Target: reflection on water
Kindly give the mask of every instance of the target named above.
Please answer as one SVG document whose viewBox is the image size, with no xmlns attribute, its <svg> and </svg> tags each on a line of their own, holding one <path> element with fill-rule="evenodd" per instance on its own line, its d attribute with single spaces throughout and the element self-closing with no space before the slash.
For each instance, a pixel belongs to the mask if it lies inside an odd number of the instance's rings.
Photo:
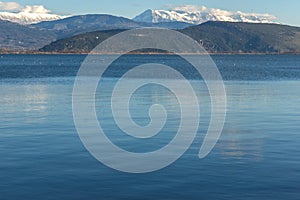
<svg viewBox="0 0 300 200">
<path fill-rule="evenodd" d="M 238 88 L 234 82 L 227 82 L 228 104 L 227 122 L 222 135 L 222 140 L 219 144 L 218 149 L 220 147 L 221 157 L 228 160 L 245 161 L 245 160 L 256 161 L 262 161 L 265 156 L 265 141 L 269 138 L 284 137 L 289 137 L 289 135 L 286 131 L 287 128 L 294 127 L 299 131 L 300 127 L 295 124 L 300 120 L 300 98 L 298 97 L 300 93 L 300 83 L 291 81 L 292 82 L 249 82 L 251 83 L 240 82 Z M 280 135 L 275 134 L 280 131 Z M 285 136 L 281 134 L 285 133 Z"/>
<path fill-rule="evenodd" d="M 224 139 L 220 143 L 218 147 L 220 148 L 221 154 L 221 158 L 223 159 L 230 160 L 232 163 L 232 160 L 237 162 L 245 160 L 248 160 L 252 162 L 255 161 L 262 161 L 264 155 L 263 148 L 264 143 L 263 142 L 263 138 L 251 138 L 251 132 L 247 131 L 239 130 L 231 129 L 233 130 L 226 130 L 225 129 L 226 133 L 224 133 Z M 247 134 L 249 138 L 245 141 L 244 142 L 243 137 L 247 136 Z"/>
<path fill-rule="evenodd" d="M 20 111 L 20 107 L 24 112 L 38 111 L 40 112 L 45 110 L 47 107 L 48 94 L 47 87 L 46 85 L 28 85 L 15 87 L 10 85 L 5 86 L 1 85 L 1 103 L 6 106 L 10 108 L 12 112 L 15 111 Z"/>
<path fill-rule="evenodd" d="M 3 120 L 4 127 L 11 127 L 13 133 L 19 133 L 19 131 L 13 130 L 14 126 L 16 129 L 18 124 L 22 124 L 26 126 L 30 124 L 36 124 L 38 127 L 38 124 L 47 119 L 48 113 L 49 96 L 48 85 L 33 84 L 35 85 L 17 85 L 17 86 L 9 84 L 7 85 L 0 85 L 1 96 L 0 103 L 2 107 L 0 114 Z M 36 132 L 33 129 L 32 132 Z"/>
<path fill-rule="evenodd" d="M 25 95 L 24 96 L 23 101 L 27 106 L 28 107 L 24 110 L 28 112 L 33 111 L 45 111 L 46 107 L 47 109 L 47 105 L 48 95 L 47 86 L 43 85 L 37 85 L 39 86 L 34 85 L 36 86 L 25 86 L 24 91 Z"/>
</svg>

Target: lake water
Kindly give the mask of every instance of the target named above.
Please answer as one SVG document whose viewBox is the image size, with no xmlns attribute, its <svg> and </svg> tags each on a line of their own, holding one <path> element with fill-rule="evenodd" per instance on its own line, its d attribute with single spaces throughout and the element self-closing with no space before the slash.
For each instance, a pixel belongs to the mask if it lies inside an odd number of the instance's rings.
<svg viewBox="0 0 300 200">
<path fill-rule="evenodd" d="M 175 56 L 157 55 L 130 55 L 124 56 L 111 66 L 110 70 L 103 79 L 103 86 L 96 91 L 96 107 L 98 118 L 114 143 L 129 151 L 138 152 L 153 151 L 167 144 L 179 125 L 179 116 L 178 103 L 169 91 L 157 86 L 142 89 L 138 92 L 130 105 L 133 118 L 138 124 L 145 125 L 149 122 L 148 111 L 150 105 L 154 103 L 162 103 L 171 114 L 162 133 L 147 141 L 130 138 L 121 133 L 112 119 L 109 107 L 101 105 L 101 99 L 109 97 L 109 90 L 113 88 L 118 76 L 134 66 L 144 63 L 155 62 L 170 65 L 182 71 L 197 90 L 201 108 L 200 127 L 194 142 L 181 158 L 166 168 L 151 173 L 139 174 L 124 173 L 109 168 L 98 161 L 85 149 L 78 135 L 74 124 L 72 112 L 72 91 L 76 74 L 85 55 L 0 55 L 0 199 L 114 199 L 118 198 L 137 199 L 284 199 L 299 199 L 300 193 L 300 55 L 216 55 L 212 56 L 220 71 L 226 86 L 228 105 L 225 126 L 218 142 L 210 154 L 203 159 L 198 159 L 198 153 L 208 126 L 210 105 L 209 95 L 203 81 L 197 77 L 192 69 Z"/>
</svg>

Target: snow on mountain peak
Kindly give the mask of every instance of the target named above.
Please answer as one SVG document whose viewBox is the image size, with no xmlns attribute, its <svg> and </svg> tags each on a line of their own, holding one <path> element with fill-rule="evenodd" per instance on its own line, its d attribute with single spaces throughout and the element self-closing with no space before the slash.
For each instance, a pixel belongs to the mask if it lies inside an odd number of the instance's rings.
<svg viewBox="0 0 300 200">
<path fill-rule="evenodd" d="M 55 14 L 52 14 L 50 10 L 46 9 L 44 6 L 40 5 L 36 5 L 28 6 L 30 5 L 23 6 L 16 4 L 7 4 L 9 3 L 4 4 L 3 1 L 1 5 L 0 3 L 0 9 L 5 10 L 7 11 L 1 12 L 0 13 L 0 20 L 5 20 L 21 24 L 32 24 L 37 23 L 43 21 L 49 21 L 56 20 L 64 18 L 69 16 L 63 16 Z"/>
<path fill-rule="evenodd" d="M 149 9 L 132 19 L 139 22 L 159 23 L 157 22 L 184 22 L 194 24 L 200 24 L 207 21 L 220 21 L 239 22 L 262 23 L 275 23 L 276 17 L 272 15 L 268 14 L 246 13 L 240 11 L 232 12 L 234 11 L 229 11 L 213 8 L 208 8 L 204 6 L 185 5 L 181 6 L 175 7 L 169 10 L 153 10 Z"/>
<path fill-rule="evenodd" d="M 49 21 L 61 19 L 67 17 L 54 14 L 44 13 L 39 13 L 21 12 L 16 13 L 6 12 L 0 12 L 0 20 L 5 20 L 21 24 L 32 24 L 37 23 L 43 21 Z"/>
</svg>

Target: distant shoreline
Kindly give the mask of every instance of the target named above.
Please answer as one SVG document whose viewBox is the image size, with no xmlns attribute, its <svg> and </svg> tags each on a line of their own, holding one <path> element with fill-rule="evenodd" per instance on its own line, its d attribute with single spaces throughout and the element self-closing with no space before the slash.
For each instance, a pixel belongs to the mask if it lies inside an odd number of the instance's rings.
<svg viewBox="0 0 300 200">
<path fill-rule="evenodd" d="M 104 54 L 107 55 L 124 54 L 126 53 L 110 52 L 50 52 L 30 51 L 3 51 L 3 53 L 0 49 L 0 54 L 3 55 L 54 55 L 89 55 L 87 54 L 98 55 Z M 206 53 L 179 53 L 182 55 L 207 55 L 205 54 L 214 55 L 300 55 L 300 52 L 261 52 L 255 53 L 235 52 L 208 52 Z M 140 55 L 174 55 L 174 53 L 158 52 L 130 52 L 125 54 Z"/>
</svg>

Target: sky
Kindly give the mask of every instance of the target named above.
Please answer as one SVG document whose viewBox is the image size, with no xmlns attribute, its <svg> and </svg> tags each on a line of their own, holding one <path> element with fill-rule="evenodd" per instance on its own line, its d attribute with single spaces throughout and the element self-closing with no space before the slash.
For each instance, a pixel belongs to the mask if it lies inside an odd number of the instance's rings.
<svg viewBox="0 0 300 200">
<path fill-rule="evenodd" d="M 300 26 L 300 11 L 299 13 L 300 4 L 300 0 L 47 0 L 49 1 L 43 0 L 0 0 L 0 10 L 5 11 L 3 10 L 16 6 L 15 11 L 26 6 L 41 5 L 46 9 L 56 14 L 88 14 L 86 13 L 94 14 L 99 13 L 104 14 L 109 14 L 131 18 L 141 13 L 147 9 L 168 9 L 172 7 L 187 5 L 205 6 L 209 8 L 217 8 L 230 11 L 238 11 L 254 13 L 266 13 L 274 15 L 277 17 L 279 22 L 285 24 Z M 41 7 L 35 7 L 38 9 L 44 9 Z"/>
</svg>

